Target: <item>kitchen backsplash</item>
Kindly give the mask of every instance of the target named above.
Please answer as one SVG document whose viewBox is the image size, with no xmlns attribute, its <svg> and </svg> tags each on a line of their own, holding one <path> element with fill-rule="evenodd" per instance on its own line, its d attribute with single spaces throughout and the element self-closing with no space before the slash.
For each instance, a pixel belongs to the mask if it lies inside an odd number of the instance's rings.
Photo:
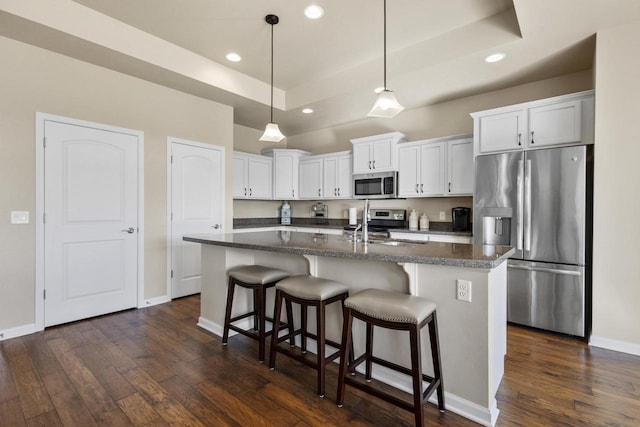
<svg viewBox="0 0 640 427">
<path fill-rule="evenodd" d="M 442 197 L 438 198 L 399 199 L 385 200 L 371 200 L 371 208 L 391 208 L 406 209 L 409 213 L 413 208 L 419 213 L 426 213 L 431 221 L 451 221 L 451 208 L 456 207 L 473 207 L 473 197 Z M 234 218 L 262 218 L 279 217 L 279 209 L 282 203 L 281 201 L 259 200 L 234 200 L 233 205 Z M 320 202 L 328 205 L 329 219 L 348 219 L 348 209 L 355 206 L 358 210 L 358 218 L 362 216 L 363 200 L 324 200 Z M 295 200 L 290 202 L 293 217 L 303 218 L 312 217 L 311 207 L 318 201 L 310 200 Z M 444 220 L 440 219 L 439 212 L 444 212 L 445 216 Z"/>
</svg>

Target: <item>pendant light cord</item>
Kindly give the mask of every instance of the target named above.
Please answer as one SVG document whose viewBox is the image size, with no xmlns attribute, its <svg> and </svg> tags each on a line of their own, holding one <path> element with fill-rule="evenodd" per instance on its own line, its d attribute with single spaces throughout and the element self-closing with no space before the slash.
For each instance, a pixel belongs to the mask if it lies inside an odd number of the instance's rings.
<svg viewBox="0 0 640 427">
<path fill-rule="evenodd" d="M 271 24 L 271 79 L 270 102 L 270 123 L 273 123 L 273 85 L 274 55 L 273 50 L 274 52 L 274 24 Z"/>
<path fill-rule="evenodd" d="M 387 23 L 386 14 L 386 0 L 384 0 L 383 5 L 383 9 L 384 9 L 383 13 L 384 23 L 383 37 L 384 51 L 384 89 L 386 92 L 387 88 L 387 57 L 386 59 L 387 54 L 387 50 L 386 27 L 386 21 Z"/>
</svg>

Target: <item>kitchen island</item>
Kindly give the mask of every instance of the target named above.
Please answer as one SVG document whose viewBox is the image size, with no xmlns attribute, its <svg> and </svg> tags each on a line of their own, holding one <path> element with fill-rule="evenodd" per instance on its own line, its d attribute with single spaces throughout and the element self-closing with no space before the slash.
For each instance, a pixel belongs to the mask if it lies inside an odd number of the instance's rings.
<svg viewBox="0 0 640 427">
<path fill-rule="evenodd" d="M 485 425 L 494 425 L 498 415 L 495 396 L 503 374 L 506 349 L 506 259 L 514 252 L 510 246 L 484 246 L 454 243 L 390 241 L 382 240 L 365 245 L 360 242 L 353 242 L 344 236 L 315 233 L 290 232 L 285 230 L 230 234 L 185 236 L 183 240 L 202 244 L 202 282 L 200 326 L 221 336 L 226 300 L 226 271 L 233 266 L 258 264 L 276 267 L 294 274 L 310 274 L 346 283 L 353 293 L 366 288 L 377 288 L 422 296 L 436 301 L 447 409 Z M 376 330 L 375 354 L 409 367 L 408 335 L 394 331 Z M 376 365 L 373 376 L 406 391 L 411 391 L 410 379 Z M 340 342 L 342 318 L 338 307 L 327 307 L 327 337 Z M 457 280 L 471 281 L 470 302 L 456 299 Z M 360 354 L 364 345 L 364 326 L 356 322 L 353 330 L 356 353 Z M 429 340 L 423 339 L 423 366 L 426 374 L 433 373 L 429 349 L 424 346 Z M 250 294 L 243 300 L 236 298 L 235 310 L 241 311 L 251 304 Z M 316 326 L 309 321 L 311 330 Z"/>
</svg>

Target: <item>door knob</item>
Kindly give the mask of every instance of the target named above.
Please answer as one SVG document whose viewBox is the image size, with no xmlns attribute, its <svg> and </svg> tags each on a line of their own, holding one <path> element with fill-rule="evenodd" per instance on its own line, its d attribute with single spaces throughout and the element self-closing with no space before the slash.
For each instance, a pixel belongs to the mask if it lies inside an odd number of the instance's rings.
<svg viewBox="0 0 640 427">
<path fill-rule="evenodd" d="M 219 224 L 215 224 L 211 227 L 215 229 L 221 228 L 220 227 L 220 225 Z"/>
<path fill-rule="evenodd" d="M 130 228 L 122 230 L 120 231 L 125 232 L 131 234 L 133 234 L 135 230 L 133 229 L 135 228 L 131 227 Z"/>
</svg>

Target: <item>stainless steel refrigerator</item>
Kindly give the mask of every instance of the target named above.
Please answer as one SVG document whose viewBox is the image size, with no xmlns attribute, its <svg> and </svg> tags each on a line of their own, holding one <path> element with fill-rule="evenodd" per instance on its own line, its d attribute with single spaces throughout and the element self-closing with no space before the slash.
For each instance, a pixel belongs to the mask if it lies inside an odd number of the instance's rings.
<svg viewBox="0 0 640 427">
<path fill-rule="evenodd" d="M 483 245 L 506 244 L 516 248 L 516 252 L 508 262 L 508 288 L 507 315 L 510 322 L 583 337 L 588 335 L 590 319 L 592 176 L 593 146 L 576 146 L 519 152 L 477 156 L 474 198 L 474 243 Z"/>
</svg>

